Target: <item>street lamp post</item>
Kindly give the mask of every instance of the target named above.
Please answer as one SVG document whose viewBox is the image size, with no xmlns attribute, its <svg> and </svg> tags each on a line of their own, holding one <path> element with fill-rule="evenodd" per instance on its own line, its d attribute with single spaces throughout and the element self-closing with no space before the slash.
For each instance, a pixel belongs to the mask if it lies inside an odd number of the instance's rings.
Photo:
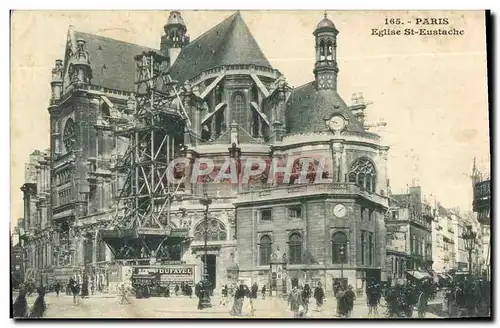
<svg viewBox="0 0 500 328">
<path fill-rule="evenodd" d="M 464 240 L 465 247 L 468 252 L 469 272 L 469 276 L 473 275 L 472 274 L 472 252 L 474 248 L 475 245 L 476 233 L 472 231 L 472 225 L 467 225 L 466 227 L 466 231 L 461 235 Z"/>
<path fill-rule="evenodd" d="M 205 188 L 203 198 L 200 199 L 200 203 L 205 206 L 204 215 L 205 228 L 204 235 L 204 251 L 203 272 L 203 276 L 202 285 L 203 289 L 202 306 L 204 308 L 211 307 L 211 302 L 209 294 L 210 287 L 210 283 L 208 279 L 208 247 L 207 243 L 208 239 L 208 229 L 209 225 L 208 218 L 209 207 L 212 202 L 207 193 Z"/>
</svg>

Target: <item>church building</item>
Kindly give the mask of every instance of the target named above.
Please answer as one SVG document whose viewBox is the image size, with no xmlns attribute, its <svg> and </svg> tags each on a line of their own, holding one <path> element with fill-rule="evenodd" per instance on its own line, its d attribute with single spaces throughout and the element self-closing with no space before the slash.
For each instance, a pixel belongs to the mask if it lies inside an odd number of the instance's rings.
<svg viewBox="0 0 500 328">
<path fill-rule="evenodd" d="M 51 125 L 50 164 L 50 204 L 45 235 L 50 234 L 51 245 L 47 264 L 55 278 L 63 280 L 77 274 L 87 273 L 106 283 L 123 280 L 126 275 L 123 269 L 145 256 L 145 250 L 114 246 L 105 240 L 103 229 L 118 218 L 123 210 L 119 205 L 127 180 L 116 164 L 134 148 L 141 148 L 116 133 L 117 127 L 133 113 L 137 105 L 136 62 L 138 54 L 155 52 L 166 61 L 170 83 L 176 85 L 177 99 L 170 105 L 182 110 L 190 124 L 170 138 L 166 160 L 183 157 L 192 162 L 202 158 L 211 158 L 215 166 L 214 171 L 195 183 L 188 178 L 173 188 L 175 194 L 169 199 L 164 222 L 174 243 L 158 250 L 158 261 L 194 267 L 194 281 L 202 278 L 204 254 L 207 248 L 206 274 L 217 289 L 235 276 L 268 285 L 280 285 L 277 281 L 323 283 L 330 291 L 334 282 L 345 282 L 360 290 L 367 279 L 384 279 L 385 253 L 384 215 L 387 209 L 387 147 L 381 144 L 379 135 L 369 132 L 364 118 L 366 106 L 361 95 L 354 95 L 349 106 L 338 94 L 337 28 L 326 15 L 312 32 L 317 46 L 310 52 L 316 56 L 313 81 L 295 89 L 289 87 L 283 75 L 270 64 L 238 11 L 192 41 L 188 35 L 188 26 L 179 11 L 171 11 L 158 50 L 79 31 L 74 27 L 69 28 L 64 60 L 56 60 L 52 73 L 49 113 Z M 247 158 L 263 158 L 268 164 L 274 160 L 293 163 L 294 173 L 288 182 L 270 165 L 249 183 L 210 183 L 230 160 L 236 162 L 239 175 Z M 284 253 L 288 271 L 279 276 L 271 275 L 271 254 L 279 250 Z M 297 183 L 296 174 L 304 158 L 313 159 L 308 166 L 308 183 Z M 210 198 L 207 216 L 205 205 L 199 200 L 206 195 Z M 265 178 L 279 176 L 278 183 L 264 183 Z M 34 229 L 31 233 L 34 241 L 40 233 Z M 183 175 L 190 176 L 193 165 Z M 310 179 L 321 171 L 320 179 Z"/>
</svg>

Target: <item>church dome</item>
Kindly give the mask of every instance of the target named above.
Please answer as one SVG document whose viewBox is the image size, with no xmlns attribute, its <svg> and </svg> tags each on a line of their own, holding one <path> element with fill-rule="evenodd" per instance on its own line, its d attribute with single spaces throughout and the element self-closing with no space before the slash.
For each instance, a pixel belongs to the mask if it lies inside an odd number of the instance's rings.
<svg viewBox="0 0 500 328">
<path fill-rule="evenodd" d="M 323 18 L 318 24 L 316 29 L 330 28 L 335 29 L 337 29 L 336 28 L 333 22 L 329 19 L 328 19 L 325 14 L 324 20 Z"/>
<path fill-rule="evenodd" d="M 328 129 L 325 121 L 331 116 L 341 114 L 347 121 L 346 131 L 363 132 L 365 131 L 362 125 L 353 114 L 347 105 L 336 91 L 332 89 L 316 89 L 316 82 L 311 82 L 294 90 L 287 103 L 286 125 L 288 134 L 296 134 L 316 132 L 326 132 Z"/>
</svg>

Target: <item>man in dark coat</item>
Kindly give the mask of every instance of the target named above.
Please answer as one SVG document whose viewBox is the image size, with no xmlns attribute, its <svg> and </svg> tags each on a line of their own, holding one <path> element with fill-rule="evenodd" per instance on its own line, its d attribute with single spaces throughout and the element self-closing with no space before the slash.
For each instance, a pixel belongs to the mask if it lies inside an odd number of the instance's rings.
<svg viewBox="0 0 500 328">
<path fill-rule="evenodd" d="M 314 293 L 314 297 L 316 301 L 316 311 L 320 311 L 323 304 L 325 294 L 324 293 L 321 283 L 318 283 L 317 287 L 315 289 Z"/>
<path fill-rule="evenodd" d="M 59 281 L 57 281 L 55 285 L 55 291 L 57 295 L 58 298 L 59 296 L 59 294 L 62 286 L 61 285 Z"/>
<path fill-rule="evenodd" d="M 32 308 L 29 318 L 42 318 L 44 315 L 46 311 L 46 304 L 44 299 L 45 293 L 45 289 L 43 286 L 38 289 L 38 296 Z"/>
<path fill-rule="evenodd" d="M 80 291 L 80 287 L 76 280 L 73 278 L 71 278 L 69 283 L 70 289 L 73 295 L 73 300 L 74 304 L 78 304 L 78 295 Z"/>
<path fill-rule="evenodd" d="M 26 297 L 26 287 L 24 286 L 19 290 L 19 294 L 15 301 L 13 305 L 13 317 L 16 318 L 26 318 L 28 314 L 28 307 Z"/>
</svg>

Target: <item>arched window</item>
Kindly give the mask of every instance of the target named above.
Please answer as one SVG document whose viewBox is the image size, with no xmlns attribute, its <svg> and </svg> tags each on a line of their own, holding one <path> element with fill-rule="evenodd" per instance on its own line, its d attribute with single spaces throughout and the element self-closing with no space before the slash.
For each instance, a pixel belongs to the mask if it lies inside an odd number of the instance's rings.
<svg viewBox="0 0 500 328">
<path fill-rule="evenodd" d="M 320 42 L 319 49 L 320 53 L 319 60 L 321 61 L 325 60 L 326 53 L 325 44 L 323 40 L 321 41 Z"/>
<path fill-rule="evenodd" d="M 259 247 L 259 264 L 262 265 L 269 265 L 270 261 L 271 251 L 272 245 L 272 241 L 270 237 L 271 236 L 265 235 L 260 238 Z"/>
<path fill-rule="evenodd" d="M 245 99 L 242 93 L 236 93 L 233 98 L 231 112 L 233 120 L 234 121 L 239 124 L 245 126 L 246 118 L 246 112 Z"/>
<path fill-rule="evenodd" d="M 343 232 L 337 231 L 339 232 L 335 232 L 332 236 L 332 263 L 336 263 L 338 264 L 343 263 L 347 263 L 347 235 Z"/>
<path fill-rule="evenodd" d="M 289 249 L 289 263 L 292 264 L 301 264 L 302 262 L 302 236 L 297 232 L 293 232 L 289 237 L 288 245 Z"/>
<path fill-rule="evenodd" d="M 205 237 L 205 233 L 207 233 L 207 241 L 222 241 L 227 240 L 227 231 L 224 225 L 218 219 L 213 218 L 208 220 L 208 228 L 204 218 L 195 228 L 194 237 L 196 241 L 203 241 Z"/>
<path fill-rule="evenodd" d="M 372 161 L 367 158 L 361 158 L 356 160 L 352 163 L 350 171 L 348 176 L 349 182 L 355 183 L 360 187 L 368 191 L 372 192 L 376 192 L 376 170 L 374 165 Z"/>
<path fill-rule="evenodd" d="M 326 45 L 326 60 L 331 61 L 333 60 L 333 45 L 332 41 L 328 41 Z"/>
</svg>

